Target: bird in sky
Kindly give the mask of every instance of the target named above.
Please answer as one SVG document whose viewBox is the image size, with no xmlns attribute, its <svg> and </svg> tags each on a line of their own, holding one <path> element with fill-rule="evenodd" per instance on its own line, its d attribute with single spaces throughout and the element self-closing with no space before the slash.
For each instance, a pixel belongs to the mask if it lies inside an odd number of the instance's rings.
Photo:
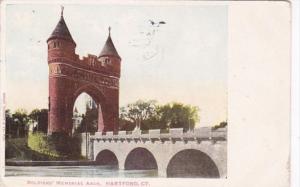
<svg viewBox="0 0 300 187">
<path fill-rule="evenodd" d="M 152 24 L 150 25 L 154 25 L 156 23 L 154 21 L 150 20 L 148 21 Z"/>
<path fill-rule="evenodd" d="M 159 27 L 161 24 L 166 24 L 166 22 L 164 21 L 154 22 L 153 20 L 149 20 L 150 24 L 153 26 Z"/>
<path fill-rule="evenodd" d="M 150 59 L 154 58 L 158 53 L 158 49 L 156 49 L 157 47 L 154 41 L 155 39 L 155 37 L 161 28 L 160 29 L 160 25 L 165 24 L 166 24 L 166 22 L 161 20 L 162 21 L 154 21 L 150 19 L 149 18 L 147 22 L 144 23 L 148 23 L 147 24 L 140 28 L 143 29 L 139 31 L 137 35 L 129 42 L 129 45 L 142 49 L 144 52 L 143 57 L 142 55 L 143 61 L 147 61 Z"/>
</svg>

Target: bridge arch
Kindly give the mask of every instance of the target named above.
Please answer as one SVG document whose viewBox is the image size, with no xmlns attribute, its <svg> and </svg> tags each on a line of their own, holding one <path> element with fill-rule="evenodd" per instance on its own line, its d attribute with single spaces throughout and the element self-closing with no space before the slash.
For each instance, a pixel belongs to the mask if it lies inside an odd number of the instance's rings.
<svg viewBox="0 0 300 187">
<path fill-rule="evenodd" d="M 196 149 L 185 149 L 178 152 L 173 156 L 171 158 L 167 166 L 167 177 L 178 177 L 185 178 L 183 177 L 190 178 L 196 177 L 199 178 L 220 178 L 220 174 L 217 166 L 215 163 L 208 155 L 201 151 Z"/>
<path fill-rule="evenodd" d="M 118 167 L 119 163 L 118 159 L 115 153 L 107 149 L 100 151 L 97 155 L 95 161 L 97 165 L 107 165 L 114 166 Z"/>
<path fill-rule="evenodd" d="M 154 156 L 148 149 L 141 147 L 137 147 L 130 151 L 125 160 L 124 167 L 125 170 L 147 170 L 158 169 L 157 161 L 156 160 Z"/>
</svg>

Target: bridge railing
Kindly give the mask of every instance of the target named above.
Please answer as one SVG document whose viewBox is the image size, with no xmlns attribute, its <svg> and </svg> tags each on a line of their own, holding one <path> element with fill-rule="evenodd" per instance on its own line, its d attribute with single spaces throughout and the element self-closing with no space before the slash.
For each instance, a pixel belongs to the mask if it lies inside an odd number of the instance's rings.
<svg viewBox="0 0 300 187">
<path fill-rule="evenodd" d="M 162 133 L 160 129 L 152 129 L 146 132 L 142 132 L 141 130 L 127 131 L 119 131 L 115 134 L 111 131 L 109 131 L 105 133 L 100 132 L 96 132 L 95 135 L 91 135 L 91 139 L 114 140 L 136 139 L 150 139 L 154 140 L 156 139 L 160 140 L 169 139 L 195 140 L 195 139 L 202 140 L 210 139 L 215 140 L 226 140 L 227 138 L 227 128 L 221 128 L 214 130 L 210 127 L 203 127 L 201 128 L 200 128 L 185 132 L 184 133 L 183 128 L 173 128 L 169 129 L 169 132 L 163 132 Z"/>
</svg>

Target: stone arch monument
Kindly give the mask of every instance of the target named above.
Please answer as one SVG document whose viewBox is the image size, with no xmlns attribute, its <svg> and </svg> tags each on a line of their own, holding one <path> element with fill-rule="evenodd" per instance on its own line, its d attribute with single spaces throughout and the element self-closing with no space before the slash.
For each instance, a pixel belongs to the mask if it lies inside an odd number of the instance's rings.
<svg viewBox="0 0 300 187">
<path fill-rule="evenodd" d="M 98 106 L 98 131 L 114 131 L 118 129 L 119 101 L 119 89 L 120 67 L 121 59 L 112 41 L 110 34 L 110 27 L 107 40 L 102 50 L 98 56 L 90 54 L 82 59 L 75 52 L 76 44 L 71 35 L 63 17 L 63 10 L 62 10 L 60 19 L 54 30 L 47 41 L 48 47 L 49 82 L 49 99 L 48 134 L 57 133 L 62 133 L 71 134 L 72 130 L 72 119 L 74 102 L 81 93 L 85 92 L 91 96 Z"/>
</svg>

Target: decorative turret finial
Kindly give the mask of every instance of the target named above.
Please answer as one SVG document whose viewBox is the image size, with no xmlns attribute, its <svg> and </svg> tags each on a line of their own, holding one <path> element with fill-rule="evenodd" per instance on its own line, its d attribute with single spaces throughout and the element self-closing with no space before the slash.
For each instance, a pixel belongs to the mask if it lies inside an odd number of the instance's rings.
<svg viewBox="0 0 300 187">
<path fill-rule="evenodd" d="M 111 27 L 109 26 L 108 28 L 109 34 L 106 41 L 104 46 L 98 57 L 101 58 L 99 57 L 106 56 L 113 56 L 118 58 L 121 59 L 121 58 L 118 54 L 113 43 L 110 35 L 111 33 Z"/>
<path fill-rule="evenodd" d="M 63 18 L 63 14 L 64 8 L 61 4 L 61 15 Z"/>
</svg>

